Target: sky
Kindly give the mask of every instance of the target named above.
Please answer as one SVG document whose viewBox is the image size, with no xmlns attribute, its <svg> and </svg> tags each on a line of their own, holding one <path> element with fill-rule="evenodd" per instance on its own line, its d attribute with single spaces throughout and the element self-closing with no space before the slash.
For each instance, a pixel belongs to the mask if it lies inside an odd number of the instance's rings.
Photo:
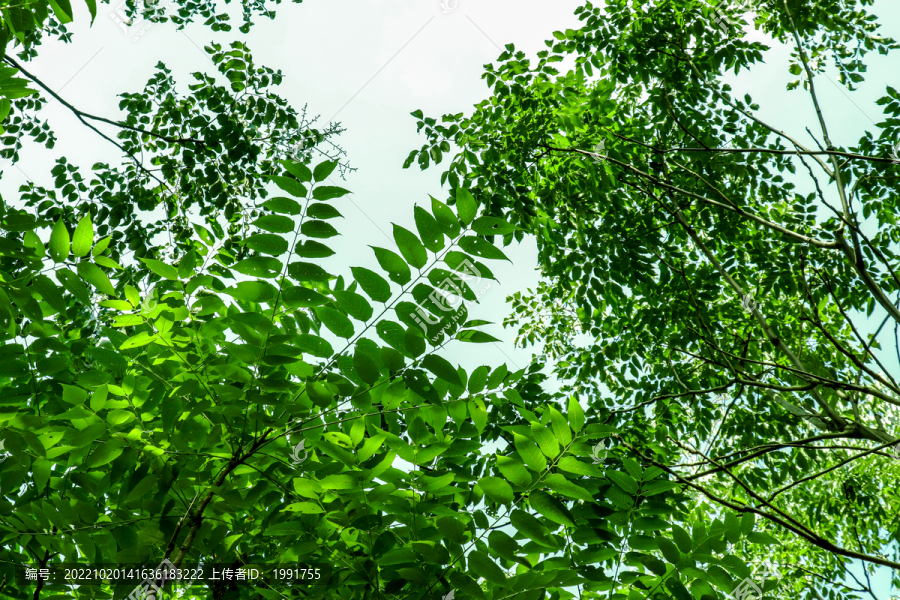
<svg viewBox="0 0 900 600">
<path fill-rule="evenodd" d="M 368 244 L 394 248 L 391 222 L 415 231 L 413 204 L 430 206 L 429 194 L 444 200 L 448 193 L 440 187 L 440 175 L 447 162 L 422 172 L 416 164 L 404 171 L 402 165 L 409 152 L 426 141 L 416 133 L 416 119 L 409 114 L 419 108 L 432 117 L 469 110 L 490 93 L 481 76 L 484 64 L 494 61 L 508 42 L 533 55 L 553 31 L 578 26 L 573 11 L 579 3 L 573 0 L 551 2 L 446 0 L 447 12 L 439 0 L 395 1 L 307 0 L 301 4 L 280 4 L 274 21 L 259 18 L 249 34 L 214 34 L 202 26 L 190 26 L 180 33 L 173 24 L 134 25 L 126 32 L 117 24 L 116 5 L 102 5 L 89 32 L 86 8 L 75 20 L 73 45 L 46 41 L 28 68 L 68 102 L 84 111 L 114 119 L 119 114 L 117 93 L 140 91 L 159 61 L 165 63 L 179 83 L 189 84 L 191 71 L 212 70 L 213 64 L 202 48 L 213 40 L 223 44 L 239 38 L 253 51 L 255 63 L 283 71 L 285 81 L 275 90 L 298 110 L 307 104 L 307 115 L 321 115 L 317 127 L 336 120 L 347 130 L 338 139 L 355 171 L 336 183 L 352 191 L 337 205 L 346 218 L 338 228 L 343 236 L 328 241 L 339 256 L 354 255 L 354 265 L 379 269 Z M 504 342 L 480 347 L 476 358 L 466 344 L 451 345 L 445 356 L 470 369 L 482 364 L 496 366 L 505 362 L 511 371 L 527 366 L 532 352 L 513 348 L 514 331 L 502 329 L 506 295 L 537 285 L 536 244 L 530 238 L 505 250 L 513 262 L 489 264 L 498 279 L 480 298 L 480 306 L 470 309 L 470 318 L 484 318 L 498 324 L 484 329 Z M 5 198 L 27 178 L 47 187 L 52 183 L 49 170 L 60 155 L 85 168 L 98 161 L 118 163 L 117 149 L 79 124 L 70 111 L 52 100 L 43 112 L 60 138 L 52 152 L 29 144 L 17 168 L 3 165 Z"/>
<path fill-rule="evenodd" d="M 308 115 L 321 115 L 318 127 L 336 120 L 347 130 L 338 139 L 355 171 L 337 183 L 354 193 L 335 202 L 346 218 L 339 228 L 343 235 L 328 242 L 340 256 L 353 256 L 355 265 L 378 269 L 369 245 L 392 247 L 391 222 L 414 231 L 413 204 L 429 205 L 429 194 L 445 199 L 440 183 L 441 167 L 401 169 L 407 154 L 425 143 L 410 112 L 420 108 L 428 117 L 467 111 L 490 94 L 481 76 L 483 64 L 494 62 L 505 44 L 513 43 L 532 58 L 554 31 L 579 27 L 573 10 L 582 3 L 576 0 L 306 0 L 301 4 L 278 4 L 276 20 L 256 18 L 250 33 L 213 33 L 200 24 L 178 32 L 174 24 L 137 24 L 124 32 L 116 11 L 118 3 L 101 5 L 92 27 L 84 4 L 75 0 L 76 18 L 71 27 L 75 44 L 46 40 L 28 68 L 71 104 L 86 112 L 115 119 L 120 115 L 117 94 L 140 91 L 159 61 L 171 68 L 177 81 L 186 87 L 191 71 L 213 71 L 213 65 L 202 47 L 214 40 L 224 45 L 239 38 L 253 51 L 256 63 L 281 70 L 286 78 L 276 91 L 298 109 L 306 104 Z M 501 282 L 486 290 L 477 308 L 470 308 L 470 317 L 494 321 L 486 330 L 503 341 L 479 347 L 476 353 L 466 344 L 451 345 L 444 356 L 468 368 L 506 363 L 511 370 L 527 366 L 533 351 L 513 348 L 514 331 L 500 326 L 506 311 L 505 297 L 538 284 L 535 243 L 531 237 L 504 250 L 513 262 L 489 264 Z M 86 169 L 97 161 L 119 163 L 118 150 L 81 125 L 68 110 L 51 100 L 43 113 L 60 139 L 52 151 L 27 143 L 17 166 L 1 161 L 3 180 L 0 191 L 9 202 L 20 184 L 28 180 L 51 187 L 50 168 L 61 155 Z M 817 78 L 819 96 L 836 144 L 850 145 L 882 118 L 875 102 L 887 84 L 898 86 L 896 60 L 869 54 L 868 80 L 856 93 L 843 90 L 829 77 Z M 787 92 L 785 86 L 793 77 L 783 68 L 790 49 L 774 44 L 763 65 L 727 78 L 737 93 L 750 93 L 761 106 L 761 118 L 809 142 L 802 126 L 816 122 L 810 101 L 801 91 Z M 895 0 L 878 0 L 872 10 L 883 24 L 883 34 L 900 40 L 900 8 Z M 876 588 L 881 600 L 888 598 L 888 585 L 883 576 Z M 746 38 L 770 42 L 747 26 Z M 232 10 L 235 26 L 241 18 Z"/>
</svg>

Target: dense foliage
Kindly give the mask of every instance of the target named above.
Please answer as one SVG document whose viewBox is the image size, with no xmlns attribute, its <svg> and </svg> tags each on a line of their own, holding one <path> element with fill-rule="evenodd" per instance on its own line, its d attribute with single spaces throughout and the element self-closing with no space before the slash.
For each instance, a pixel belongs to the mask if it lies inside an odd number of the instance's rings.
<svg viewBox="0 0 900 600">
<path fill-rule="evenodd" d="M 830 67 L 849 88 L 863 80 L 867 52 L 886 54 L 898 44 L 877 34 L 877 20 L 861 6 L 839 1 L 750 3 L 753 25 L 793 50 L 786 68 L 798 78 L 787 86 L 813 117 L 809 122 L 766 122 L 760 115 L 759 98 L 735 96 L 723 76 L 750 70 L 763 59 L 764 44 L 744 40 L 738 13 L 696 2 L 673 0 L 656 4 L 611 2 L 578 10 L 583 27 L 558 33 L 534 62 L 511 46 L 483 75 L 495 93 L 470 115 L 445 115 L 441 121 L 414 112 L 429 141 L 406 160 L 424 167 L 442 160 L 441 145 L 459 147 L 442 179 L 481 190 L 491 211 L 537 236 L 545 282 L 532 294 L 516 294 L 508 324 L 518 326 L 522 344 L 540 344 L 566 389 L 590 400 L 589 414 L 616 430 L 616 445 L 680 482 L 691 499 L 688 519 L 704 522 L 731 511 L 763 518 L 776 546 L 745 549 L 742 557 L 755 563 L 770 556 L 790 575 L 781 582 L 783 597 L 854 597 L 872 584 L 845 571 L 852 558 L 900 569 L 900 520 L 892 446 L 898 441 L 900 390 L 896 335 L 898 323 L 898 167 L 900 92 L 888 85 L 878 103 L 885 117 L 852 147 L 835 146 L 826 120 L 836 109 L 821 105 L 816 91 Z M 699 590 L 716 578 L 712 569 L 679 573 Z M 647 589 L 646 585 L 620 578 L 616 589 Z M 661 536 L 638 550 L 672 548 Z M 560 74 L 553 65 L 567 59 L 575 67 Z"/>
<path fill-rule="evenodd" d="M 179 590 L 190 598 L 458 598 L 535 600 L 580 597 L 628 600 L 750 598 L 850 598 L 872 587 L 868 580 L 848 584 L 848 559 L 899 569 L 896 489 L 886 468 L 896 436 L 900 389 L 866 315 L 898 324 L 895 159 L 900 94 L 889 87 L 881 104 L 890 118 L 851 149 L 834 147 L 822 118 L 815 149 L 758 118 L 753 98 L 734 99 L 721 74 L 759 62 L 765 48 L 711 23 L 716 10 L 697 0 L 669 0 L 579 8 L 583 29 L 558 33 L 534 64 L 511 46 L 484 75 L 494 93 L 470 115 L 416 116 L 429 141 L 408 159 L 424 168 L 453 152 L 444 199 L 413 207 L 416 232 L 394 225 L 395 248 L 373 248 L 380 271 L 357 267 L 327 245 L 338 234 L 344 190 L 331 179 L 350 170 L 331 124 L 321 130 L 276 93 L 282 73 L 256 64 L 243 43 L 207 47 L 218 71 L 198 74 L 185 92 L 161 63 L 141 93 L 123 93 L 121 122 L 81 112 L 32 74 L 27 64 L 41 35 L 56 26 L 38 17 L 8 72 L 6 156 L 17 159 L 23 133 L 52 148 L 54 136 L 37 116 L 48 95 L 60 101 L 97 135 L 96 121 L 118 126 L 122 164 L 81 167 L 60 157 L 52 190 L 30 184 L 4 196 L 0 220 L 0 594 L 15 598 L 123 598 L 134 586 L 58 586 L 15 578 L 16 569 L 64 563 L 160 565 L 328 564 L 325 585 L 203 583 Z M 756 25 L 797 50 L 789 67 L 816 107 L 815 78 L 831 55 L 847 85 L 861 82 L 866 52 L 894 49 L 861 7 L 828 0 L 812 5 L 784 0 L 756 7 Z M 521 341 L 543 345 L 543 359 L 518 372 L 499 364 L 464 370 L 441 356 L 446 345 L 492 342 L 474 308 L 506 243 L 535 235 L 546 280 L 534 294 L 515 295 L 508 323 L 519 327 Z M 562 386 L 550 386 L 542 367 L 549 365 Z M 552 65 L 567 59 L 575 66 L 562 75 Z"/>
</svg>

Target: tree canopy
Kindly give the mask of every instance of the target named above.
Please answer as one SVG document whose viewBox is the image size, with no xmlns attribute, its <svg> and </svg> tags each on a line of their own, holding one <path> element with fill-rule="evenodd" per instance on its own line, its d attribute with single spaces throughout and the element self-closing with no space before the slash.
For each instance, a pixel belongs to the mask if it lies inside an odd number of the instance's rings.
<svg viewBox="0 0 900 600">
<path fill-rule="evenodd" d="M 867 53 L 896 50 L 866 6 L 840 0 L 751 2 L 753 26 L 794 50 L 785 68 L 798 79 L 789 86 L 815 117 L 810 123 L 769 123 L 752 96 L 736 97 L 724 77 L 759 65 L 767 48 L 742 36 L 740 7 L 685 0 L 587 3 L 576 11 L 583 27 L 558 33 L 534 59 L 510 46 L 483 72 L 491 95 L 470 112 L 435 118 L 412 112 L 427 141 L 403 166 L 450 163 L 426 206 L 411 206 L 416 231 L 394 225 L 392 248 L 372 247 L 380 270 L 359 267 L 330 248 L 348 191 L 328 179 L 350 171 L 335 123 L 321 129 L 278 93 L 282 72 L 256 64 L 245 43 L 206 47 L 217 71 L 196 74 L 186 87 L 161 63 L 141 92 L 121 94 L 122 120 L 84 113 L 30 72 L 28 65 L 45 33 L 64 37 L 68 2 L 1 10 L 8 41 L 0 86 L 4 156 L 18 161 L 24 133 L 52 148 L 56 136 L 39 117 L 45 101 L 60 101 L 88 129 L 118 147 L 123 162 L 82 167 L 61 156 L 53 169 L 53 189 L 27 184 L 0 203 L 0 595 L 15 598 L 124 598 L 141 582 L 68 585 L 20 577 L 23 569 L 63 564 L 204 566 L 307 565 L 325 569 L 323 581 L 266 582 L 168 582 L 162 591 L 190 598 L 568 599 L 878 598 L 869 577 L 877 565 L 900 573 L 900 535 L 894 449 L 900 424 L 900 371 L 883 347 L 900 322 L 896 175 L 900 93 L 886 86 L 883 121 L 847 149 L 834 144 L 817 90 L 830 62 L 848 89 L 863 83 Z M 513 371 L 503 364 L 466 370 L 445 358 L 447 345 L 492 342 L 475 302 L 508 244 L 535 237 L 543 280 L 538 290 L 513 295 L 506 323 L 542 352 L 528 368 Z M 182 23 L 201 14 L 213 31 L 227 28 L 211 4 L 185 2 L 175 13 Z M 275 16 L 260 3 L 244 3 L 246 29 L 252 11 Z M 113 139 L 95 127 L 99 121 L 120 129 Z M 851 560 L 866 566 L 862 578 L 850 570 Z"/>
<path fill-rule="evenodd" d="M 763 121 L 758 98 L 734 96 L 723 75 L 751 69 L 763 59 L 764 44 L 744 41 L 741 29 L 712 27 L 716 10 L 698 2 L 587 5 L 579 11 L 583 28 L 557 33 L 534 63 L 511 46 L 484 75 L 494 94 L 471 114 L 420 120 L 429 142 L 406 161 L 429 167 L 429 150 L 445 140 L 461 147 L 442 178 L 481 189 L 491 210 L 537 236 L 546 282 L 532 294 L 516 295 L 508 324 L 518 325 L 521 343 L 544 343 L 546 357 L 567 390 L 589 399 L 589 413 L 616 430 L 613 446 L 668 473 L 692 499 L 691 518 L 705 523 L 729 510 L 761 518 L 777 546 L 745 549 L 744 559 L 770 557 L 795 570 L 787 596 L 818 587 L 834 598 L 855 593 L 842 586 L 848 557 L 897 569 L 897 501 L 891 447 L 898 441 L 898 352 L 881 352 L 887 330 L 898 325 L 897 133 L 900 93 L 889 85 L 878 102 L 885 117 L 852 147 L 836 147 L 816 91 L 830 65 L 849 89 L 863 81 L 866 53 L 896 49 L 895 41 L 877 35 L 875 16 L 842 2 L 780 2 L 752 3 L 754 26 L 793 49 L 787 69 L 798 78 L 787 86 L 815 110 L 805 133 L 795 123 Z M 567 59 L 576 67 L 561 74 L 552 65 Z"/>
</svg>

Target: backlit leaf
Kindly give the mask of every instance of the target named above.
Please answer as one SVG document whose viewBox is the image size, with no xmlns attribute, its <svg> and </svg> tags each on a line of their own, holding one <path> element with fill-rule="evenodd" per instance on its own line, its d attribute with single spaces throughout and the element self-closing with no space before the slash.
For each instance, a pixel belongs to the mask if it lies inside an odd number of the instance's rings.
<svg viewBox="0 0 900 600">
<path fill-rule="evenodd" d="M 93 244 L 93 240 L 94 232 L 90 217 L 90 212 L 80 220 L 74 232 L 72 239 L 72 253 L 77 257 L 82 257 L 87 255 L 90 251 Z"/>
</svg>

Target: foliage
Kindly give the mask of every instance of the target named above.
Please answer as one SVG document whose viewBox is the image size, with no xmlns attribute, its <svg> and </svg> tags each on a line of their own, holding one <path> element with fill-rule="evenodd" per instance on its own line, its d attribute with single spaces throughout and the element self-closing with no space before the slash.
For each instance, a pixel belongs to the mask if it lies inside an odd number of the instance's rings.
<svg viewBox="0 0 900 600">
<path fill-rule="evenodd" d="M 730 588 L 749 568 L 727 554 L 751 532 L 752 520 L 731 517 L 708 526 L 684 523 L 685 500 L 659 470 L 622 457 L 610 471 L 585 460 L 612 430 L 587 420 L 578 401 L 545 394 L 534 368 L 510 373 L 504 365 L 462 371 L 436 353 L 446 344 L 494 342 L 467 313 L 481 281 L 494 279 L 485 261 L 506 259 L 484 236 L 515 233 L 515 227 L 484 212 L 476 194 L 458 190 L 454 210 L 436 199 L 415 211 L 416 232 L 395 226 L 396 249 L 373 248 L 384 274 L 354 266 L 351 277 L 335 276 L 322 266 L 346 190 L 327 182 L 338 162 L 246 161 L 246 155 L 277 157 L 283 148 L 234 133 L 247 104 L 266 101 L 274 116 L 257 124 L 267 134 L 297 121 L 266 88 L 274 72 L 248 67 L 242 79 L 228 76 L 245 49 L 235 46 L 229 62 L 213 54 L 232 91 L 198 74 L 192 95 L 179 101 L 164 66 L 142 95 L 125 95 L 122 106 L 132 115 L 121 124 L 125 167 L 95 165 L 90 182 L 64 159 L 55 167 L 55 191 L 24 186 L 18 209 L 7 204 L 2 213 L 0 324 L 3 329 L 0 425 L 7 456 L 0 479 L 3 593 L 13 597 L 56 593 L 55 588 L 15 581 L 13 568 L 66 562 L 107 563 L 241 564 L 282 561 L 331 564 L 329 585 L 306 588 L 307 595 L 439 597 L 453 590 L 462 598 L 571 596 L 567 588 L 611 579 L 592 564 L 614 550 L 615 522 L 633 529 L 634 544 L 675 517 L 685 524 L 680 562 L 703 556 L 723 563 L 719 584 Z M 276 590 L 211 584 L 187 590 L 192 597 L 280 597 Z M 672 569 L 646 553 L 629 557 L 646 564 L 656 584 L 679 590 Z M 79 586 L 75 597 L 100 597 L 119 588 Z M 152 117 L 143 112 L 153 96 L 166 99 Z M 148 174 L 138 155 L 163 168 Z M 217 191 L 214 179 L 244 184 Z M 276 185 L 280 195 L 268 197 L 262 180 Z M 156 222 L 152 210 L 164 206 L 169 212 Z M 575 554 L 576 544 L 592 544 L 591 552 Z"/>
<path fill-rule="evenodd" d="M 815 576 L 841 581 L 847 556 L 896 568 L 896 493 L 882 474 L 862 482 L 852 474 L 884 463 L 899 389 L 856 324 L 863 308 L 894 318 L 896 209 L 889 150 L 895 124 L 843 151 L 827 139 L 814 151 L 757 119 L 752 98 L 732 99 L 719 73 L 753 66 L 765 50 L 709 26 L 711 8 L 695 0 L 670 0 L 655 7 L 614 2 L 579 9 L 583 29 L 557 33 L 535 67 L 511 46 L 484 75 L 495 94 L 470 116 L 417 117 L 429 140 L 407 160 L 425 168 L 452 152 L 448 198 L 413 208 L 415 231 L 394 225 L 395 248 L 373 247 L 380 271 L 353 266 L 327 245 L 340 232 L 341 200 L 349 192 L 330 179 L 351 169 L 333 140 L 340 127 L 319 128 L 274 92 L 282 73 L 256 64 L 243 43 L 207 48 L 219 73 L 196 75 L 186 94 L 163 63 L 141 92 L 122 94 L 123 121 L 90 115 L 72 106 L 9 55 L 6 59 L 43 97 L 17 97 L 3 152 L 16 159 L 23 132 L 52 147 L 54 136 L 36 117 L 47 95 L 59 100 L 89 129 L 98 121 L 117 126 L 123 165 L 94 164 L 89 175 L 63 157 L 53 169 L 54 189 L 28 185 L 0 211 L 0 437 L 6 449 L 0 472 L 0 593 L 13 597 L 124 597 L 131 589 L 96 586 L 56 588 L 15 581 L 13 568 L 66 562 L 186 564 L 325 563 L 332 568 L 327 584 L 288 589 L 264 586 L 194 585 L 184 595 L 195 598 L 367 597 L 553 600 L 571 597 L 717 599 L 758 584 L 768 597 L 797 598 Z M 542 344 L 563 389 L 552 393 L 541 361 L 513 373 L 503 364 L 464 370 L 440 355 L 447 344 L 494 342 L 470 310 L 493 277 L 489 261 L 507 259 L 499 246 L 535 234 L 546 281 L 533 296 L 515 296 L 510 323 L 521 322 L 521 339 Z M 804 44 L 789 69 L 803 68 L 809 93 L 820 54 L 833 53 L 848 81 L 858 82 L 866 50 L 888 51 L 895 43 L 876 37 L 869 15 L 834 0 L 808 8 L 791 3 L 759 10 L 757 23 L 777 39 Z M 824 185 L 801 195 L 793 179 L 798 162 L 825 171 Z M 791 577 L 766 579 L 764 557 Z M 882 104 L 894 116 L 900 99 L 891 88 Z M 551 64 L 574 57 L 574 69 L 562 75 Z M 710 402 L 717 393 L 728 393 L 727 407 Z M 851 597 L 837 584 L 828 596 Z"/>
<path fill-rule="evenodd" d="M 536 235 L 545 282 L 533 294 L 515 294 L 508 325 L 519 325 L 520 342 L 540 344 L 567 392 L 591 399 L 586 413 L 615 430 L 615 448 L 658 468 L 686 487 L 690 519 L 706 522 L 730 511 L 763 518 L 775 547 L 742 549 L 742 558 L 756 564 L 769 557 L 789 576 L 780 583 L 779 597 L 850 598 L 872 586 L 847 574 L 851 558 L 900 570 L 897 493 L 889 448 L 897 442 L 900 387 L 894 353 L 881 350 L 888 324 L 899 325 L 897 158 L 900 93 L 888 86 L 880 101 L 885 118 L 850 148 L 835 145 L 816 92 L 830 57 L 847 87 L 862 80 L 868 51 L 885 54 L 898 44 L 877 34 L 878 24 L 865 5 L 835 1 L 750 3 L 756 27 L 793 49 L 787 69 L 799 78 L 787 87 L 798 91 L 797 103 L 815 108 L 807 130 L 815 146 L 801 144 L 798 123 L 767 123 L 753 97 L 735 98 L 723 75 L 750 70 L 764 58 L 765 44 L 745 41 L 739 28 L 715 24 L 716 10 L 702 2 L 672 0 L 652 6 L 650 2 L 587 4 L 578 11 L 583 27 L 556 33 L 534 62 L 512 46 L 483 74 L 494 93 L 469 115 L 446 115 L 440 120 L 413 112 L 428 140 L 404 165 L 439 163 L 454 143 L 458 148 L 442 178 L 452 190 L 479 189 L 489 213 Z M 616 576 L 617 597 L 655 597 L 636 568 Z M 678 572 L 696 599 L 715 577 L 711 562 L 705 569 Z M 677 539 L 675 528 L 653 538 L 663 556 Z M 625 546 L 604 563 L 614 569 L 628 561 Z M 563 74 L 553 66 L 565 60 L 574 67 Z"/>
</svg>

